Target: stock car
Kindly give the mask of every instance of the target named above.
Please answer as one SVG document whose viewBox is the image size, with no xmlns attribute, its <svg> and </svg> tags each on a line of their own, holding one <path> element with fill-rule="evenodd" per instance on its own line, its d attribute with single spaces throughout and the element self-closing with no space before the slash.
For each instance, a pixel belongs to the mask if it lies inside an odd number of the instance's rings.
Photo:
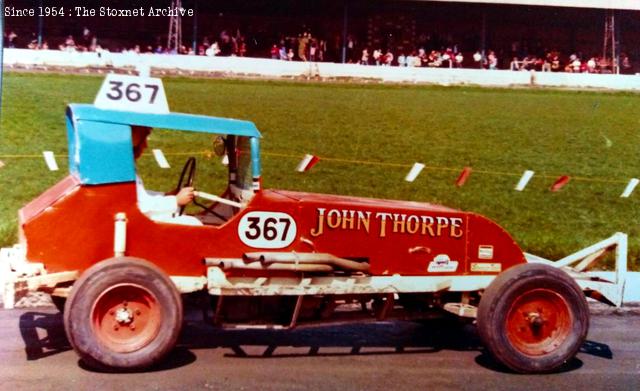
<svg viewBox="0 0 640 391">
<path fill-rule="evenodd" d="M 475 320 L 483 344 L 496 360 L 516 372 L 536 373 L 556 370 L 575 355 L 588 334 L 589 312 L 586 295 L 615 305 L 614 284 L 588 277 L 583 272 L 597 257 L 582 252 L 560 265 L 527 256 L 507 232 L 490 219 L 474 213 L 426 203 L 263 189 L 260 153 L 260 133 L 253 122 L 170 112 L 158 114 L 99 108 L 90 104 L 70 104 L 66 111 L 69 175 L 19 210 L 20 240 L 25 264 L 34 267 L 11 282 L 11 288 L 47 291 L 64 312 L 64 326 L 71 346 L 87 365 L 118 370 L 144 369 L 161 361 L 175 345 L 183 322 L 183 294 L 199 292 L 209 295 L 207 321 L 216 327 L 272 327 L 284 329 L 327 322 L 427 318 L 438 312 Z M 177 187 L 195 186 L 198 211 L 186 210 L 202 222 L 201 227 L 154 221 L 141 212 L 137 204 L 135 159 L 132 150 L 132 126 L 209 134 L 218 141 L 216 152 L 228 156 L 228 185 L 221 194 L 204 193 L 212 178 L 196 178 L 196 157 L 188 158 Z M 600 247 L 607 250 L 626 237 L 618 235 Z M 579 261 L 581 266 L 568 270 L 569 263 Z"/>
</svg>

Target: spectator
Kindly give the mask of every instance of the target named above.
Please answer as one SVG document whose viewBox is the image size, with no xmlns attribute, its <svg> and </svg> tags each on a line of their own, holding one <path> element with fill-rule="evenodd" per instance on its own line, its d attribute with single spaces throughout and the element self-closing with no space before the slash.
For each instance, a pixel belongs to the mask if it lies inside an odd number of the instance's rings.
<svg viewBox="0 0 640 391">
<path fill-rule="evenodd" d="M 455 55 L 455 64 L 456 68 L 462 68 L 464 59 L 463 53 L 459 52 Z"/>
<path fill-rule="evenodd" d="M 593 57 L 591 57 L 587 62 L 586 67 L 587 65 L 587 72 L 590 73 L 596 73 L 597 71 L 596 67 L 597 65 L 596 59 Z"/>
<path fill-rule="evenodd" d="M 518 71 L 521 69 L 520 64 L 520 62 L 517 57 L 513 57 L 513 58 L 510 64 L 510 70 L 514 71 Z"/>
<path fill-rule="evenodd" d="M 387 50 L 387 51 L 383 57 L 383 64 L 387 66 L 391 66 L 394 60 L 394 56 L 391 50 Z"/>
<path fill-rule="evenodd" d="M 360 64 L 363 65 L 368 65 L 369 59 L 369 53 L 367 48 L 363 49 L 361 58 L 360 60 Z"/>
<path fill-rule="evenodd" d="M 551 58 L 551 71 L 554 72 L 559 72 L 561 69 L 560 64 L 560 60 L 559 55 L 557 52 L 553 52 Z"/>
<path fill-rule="evenodd" d="M 309 60 L 313 62 L 317 61 L 316 60 L 317 50 L 317 43 L 315 39 L 313 39 L 310 41 L 309 48 Z"/>
<path fill-rule="evenodd" d="M 282 44 L 279 50 L 279 56 L 280 60 L 287 61 L 288 59 L 286 47 L 284 44 Z"/>
<path fill-rule="evenodd" d="M 403 67 L 407 66 L 406 65 L 406 60 L 407 58 L 402 51 L 398 57 L 397 62 L 398 60 L 398 66 Z"/>
<path fill-rule="evenodd" d="M 287 57 L 288 61 L 293 61 L 294 55 L 293 49 L 291 48 L 290 48 L 287 53 Z"/>
<path fill-rule="evenodd" d="M 414 67 L 416 59 L 415 58 L 415 52 L 410 52 L 406 57 L 405 62 L 407 67 Z"/>
<path fill-rule="evenodd" d="M 498 61 L 494 51 L 490 50 L 488 56 L 487 55 L 488 69 L 491 70 L 496 70 L 498 65 Z"/>
<path fill-rule="evenodd" d="M 64 43 L 59 46 L 59 49 L 63 51 L 74 52 L 76 51 L 76 47 L 75 42 L 72 35 L 68 35 Z"/>
<path fill-rule="evenodd" d="M 273 44 L 271 50 L 270 49 L 271 59 L 278 59 L 279 57 L 279 50 L 276 44 Z"/>
<path fill-rule="evenodd" d="M 620 73 L 625 74 L 633 74 L 633 67 L 629 58 L 627 54 L 626 53 L 622 53 L 620 57 Z"/>
<path fill-rule="evenodd" d="M 10 31 L 8 35 L 7 33 L 6 40 L 6 47 L 9 48 L 15 48 L 16 46 L 16 38 L 18 38 L 18 36 L 14 31 Z"/>
<path fill-rule="evenodd" d="M 414 61 L 413 66 L 416 67 L 422 67 L 423 65 L 423 60 L 418 56 L 414 55 Z"/>
<path fill-rule="evenodd" d="M 382 51 L 379 49 L 375 49 L 373 52 L 373 59 L 375 63 L 375 65 L 381 65 L 381 61 Z"/>
<path fill-rule="evenodd" d="M 298 56 L 301 61 L 307 61 L 306 52 L 307 45 L 309 41 L 308 33 L 306 32 L 301 36 L 299 37 L 298 42 Z"/>
<path fill-rule="evenodd" d="M 573 53 L 570 57 L 569 62 L 565 68 L 565 72 L 579 73 L 581 68 L 581 62 L 577 55 Z"/>
<path fill-rule="evenodd" d="M 442 55 L 442 62 L 443 66 L 450 68 L 454 67 L 453 66 L 453 60 L 454 54 L 452 49 L 448 47 Z"/>
<path fill-rule="evenodd" d="M 476 68 L 482 69 L 483 67 L 483 66 L 482 62 L 483 58 L 482 54 L 478 51 L 476 51 L 473 55 L 473 59 L 474 63 L 476 66 Z"/>
</svg>

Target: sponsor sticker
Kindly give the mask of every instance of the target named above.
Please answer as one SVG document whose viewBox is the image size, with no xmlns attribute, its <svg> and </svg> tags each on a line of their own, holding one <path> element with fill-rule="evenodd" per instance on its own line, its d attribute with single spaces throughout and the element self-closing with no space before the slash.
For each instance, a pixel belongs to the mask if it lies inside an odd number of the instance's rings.
<svg viewBox="0 0 640 391">
<path fill-rule="evenodd" d="M 502 264 L 500 263 L 486 263 L 482 262 L 484 263 L 471 263 L 471 271 L 474 272 L 501 272 L 502 270 Z"/>
<path fill-rule="evenodd" d="M 478 259 L 493 259 L 493 253 L 494 251 L 493 246 L 489 245 L 480 245 L 478 248 Z"/>
<path fill-rule="evenodd" d="M 455 272 L 458 267 L 458 261 L 454 261 L 450 260 L 449 256 L 445 254 L 438 254 L 429 264 L 428 268 L 428 272 Z"/>
</svg>

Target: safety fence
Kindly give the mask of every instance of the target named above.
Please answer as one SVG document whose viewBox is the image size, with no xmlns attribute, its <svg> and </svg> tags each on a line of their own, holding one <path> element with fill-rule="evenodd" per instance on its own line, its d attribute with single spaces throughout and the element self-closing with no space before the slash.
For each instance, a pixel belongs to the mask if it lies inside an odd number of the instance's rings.
<svg viewBox="0 0 640 391">
<path fill-rule="evenodd" d="M 495 70 L 466 69 L 369 66 L 349 64 L 305 62 L 239 57 L 217 57 L 157 54 L 74 52 L 51 50 L 5 49 L 4 64 L 6 69 L 17 67 L 37 67 L 41 68 L 58 67 L 85 69 L 91 68 L 131 70 L 142 68 L 149 68 L 154 72 L 194 72 L 214 75 L 247 76 L 274 78 L 360 79 L 380 82 L 403 83 L 420 83 L 440 85 L 471 85 L 493 87 L 552 87 L 581 89 L 588 88 L 627 91 L 640 91 L 640 75 L 627 75 L 551 72 L 538 72 Z"/>
<path fill-rule="evenodd" d="M 620 198 L 629 198 L 640 183 L 640 178 L 607 178 L 561 174 L 537 174 L 532 170 L 526 170 L 522 172 L 511 172 L 481 169 L 474 169 L 470 166 L 462 167 L 451 167 L 428 165 L 419 162 L 409 163 L 360 160 L 326 156 L 321 157 L 310 154 L 295 154 L 270 151 L 262 151 L 261 155 L 277 158 L 282 158 L 299 161 L 294 169 L 299 172 L 306 172 L 321 161 L 331 163 L 354 165 L 364 165 L 403 168 L 409 170 L 404 180 L 408 182 L 413 182 L 423 170 L 450 172 L 458 177 L 453 184 L 458 187 L 464 186 L 471 175 L 488 175 L 514 177 L 514 191 L 524 191 L 531 179 L 535 176 L 549 182 L 549 191 L 556 192 L 562 189 L 572 181 L 599 183 L 605 183 L 620 187 L 621 191 Z M 8 154 L 0 155 L 0 168 L 4 167 L 10 160 L 31 159 L 44 159 L 47 168 L 51 171 L 58 171 L 59 167 L 54 152 L 50 151 L 43 151 L 42 154 Z M 211 158 L 211 151 L 164 152 L 160 149 L 152 149 L 152 155 L 161 169 L 171 168 L 166 156 L 194 156 L 203 155 Z M 58 154 L 59 157 L 67 158 L 67 154 Z"/>
</svg>

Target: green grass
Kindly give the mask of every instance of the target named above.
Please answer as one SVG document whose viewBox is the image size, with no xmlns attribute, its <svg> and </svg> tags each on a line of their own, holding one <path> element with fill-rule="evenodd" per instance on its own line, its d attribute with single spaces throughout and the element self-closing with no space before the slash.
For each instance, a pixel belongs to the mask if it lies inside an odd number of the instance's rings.
<svg viewBox="0 0 640 391">
<path fill-rule="evenodd" d="M 556 259 L 619 231 L 629 233 L 631 260 L 635 263 L 640 251 L 640 189 L 628 199 L 618 198 L 630 178 L 638 176 L 638 154 L 640 150 L 640 95 L 546 90 L 461 88 L 218 80 L 173 78 L 164 80 L 171 110 L 253 120 L 262 132 L 263 176 L 265 187 L 432 202 L 481 213 L 493 219 L 510 232 L 526 251 Z M 61 172 L 49 173 L 42 158 L 6 158 L 6 154 L 40 155 L 44 149 L 66 154 L 64 111 L 67 102 L 92 102 L 102 80 L 97 77 L 8 73 L 5 77 L 0 138 L 0 155 L 6 166 L 0 169 L 2 200 L 0 204 L 0 245 L 8 245 L 16 240 L 16 212 L 21 206 L 65 175 L 66 161 L 60 157 Z M 149 146 L 163 148 L 173 168 L 167 172 L 157 167 L 151 157 L 142 157 L 142 175 L 148 188 L 168 189 L 174 186 L 184 157 L 172 153 L 207 150 L 211 143 L 207 137 L 155 131 Z M 223 180 L 217 159 L 207 159 L 200 155 L 199 185 L 203 190 L 219 189 Z M 400 163 L 406 166 L 344 163 L 325 159 L 304 175 L 293 170 L 304 153 L 312 153 L 321 157 L 384 163 Z M 429 165 L 413 184 L 402 180 L 415 160 Z M 512 190 L 525 168 L 537 172 L 524 193 Z M 556 176 L 567 174 L 575 178 L 558 193 L 547 191 Z M 465 186 L 458 188 L 452 185 L 463 166 L 472 166 L 474 171 Z"/>
</svg>

